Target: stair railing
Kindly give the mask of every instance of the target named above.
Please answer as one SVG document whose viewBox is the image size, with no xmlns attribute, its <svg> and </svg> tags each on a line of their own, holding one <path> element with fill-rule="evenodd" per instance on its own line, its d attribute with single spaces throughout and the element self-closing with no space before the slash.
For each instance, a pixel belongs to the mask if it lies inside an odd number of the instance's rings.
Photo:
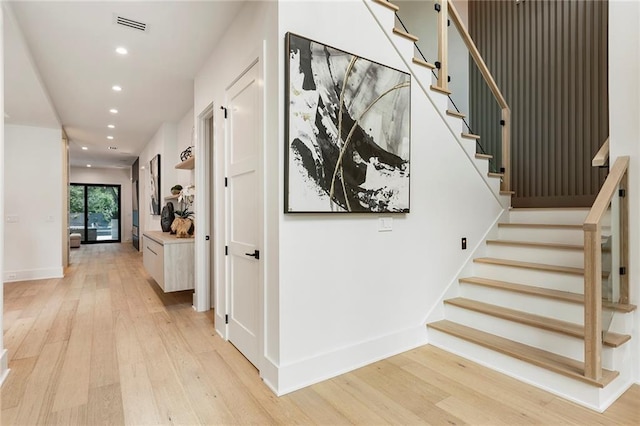
<svg viewBox="0 0 640 426">
<path fill-rule="evenodd" d="M 629 156 L 623 156 L 616 159 L 583 225 L 584 235 L 584 315 L 585 337 L 584 356 L 584 376 L 596 380 L 602 379 L 602 350 L 603 332 L 608 331 L 608 324 L 603 327 L 603 303 L 629 303 L 628 275 L 626 271 L 628 263 L 628 205 L 627 194 Z"/>
<path fill-rule="evenodd" d="M 499 172 L 504 173 L 501 186 L 501 191 L 510 191 L 511 186 L 510 183 L 510 152 L 511 148 L 510 141 L 511 117 L 511 110 L 482 57 L 452 1 L 453 0 L 443 0 L 440 5 L 440 16 L 438 28 L 439 38 L 438 46 L 440 66 L 437 85 L 447 91 L 448 72 L 447 37 L 447 20 L 450 18 L 458 30 L 471 56 L 501 109 L 502 141 L 502 165 Z"/>
</svg>

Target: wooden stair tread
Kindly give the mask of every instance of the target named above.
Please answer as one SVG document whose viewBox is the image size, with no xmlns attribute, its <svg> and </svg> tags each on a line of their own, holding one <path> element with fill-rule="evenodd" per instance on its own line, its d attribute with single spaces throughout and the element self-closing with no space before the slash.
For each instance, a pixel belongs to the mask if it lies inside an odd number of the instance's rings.
<svg viewBox="0 0 640 426">
<path fill-rule="evenodd" d="M 578 250 L 583 251 L 585 246 L 580 245 L 557 243 L 528 242 L 526 241 L 500 240 L 486 240 L 486 243 L 492 245 L 503 245 L 524 247 L 541 248 L 557 249 L 572 250 Z"/>
<path fill-rule="evenodd" d="M 457 111 L 451 110 L 447 110 L 446 113 L 447 115 L 463 119 L 466 118 L 466 114 Z"/>
<path fill-rule="evenodd" d="M 499 306 L 477 301 L 459 297 L 445 300 L 444 303 L 481 313 L 506 320 L 578 338 L 584 340 L 584 327 L 581 325 L 555 319 Z M 604 337 L 603 344 L 610 347 L 618 347 L 626 342 L 630 340 L 630 336 L 611 332 L 607 332 Z"/>
<path fill-rule="evenodd" d="M 436 67 L 435 65 L 428 62 L 426 62 L 426 61 L 416 57 L 412 57 L 412 62 L 418 65 L 431 69 L 435 69 Z"/>
<path fill-rule="evenodd" d="M 451 95 L 452 92 L 446 89 L 442 88 L 438 86 L 430 85 L 430 90 L 447 95 Z"/>
<path fill-rule="evenodd" d="M 383 6 L 387 7 L 387 8 L 396 12 L 399 10 L 399 7 L 396 5 L 386 0 L 374 0 L 374 2 Z"/>
<path fill-rule="evenodd" d="M 461 137 L 469 139 L 480 139 L 480 136 L 475 134 L 469 133 L 463 133 L 462 132 Z"/>
<path fill-rule="evenodd" d="M 488 154 L 476 153 L 475 154 L 475 158 L 482 159 L 486 159 L 488 160 L 493 159 L 493 156 Z"/>
<path fill-rule="evenodd" d="M 459 282 L 493 288 L 552 299 L 575 304 L 584 305 L 584 297 L 582 294 L 574 293 L 558 290 L 520 284 L 478 277 L 468 277 L 459 279 Z M 603 302 L 603 308 L 625 313 L 633 312 L 637 306 L 629 304 L 611 303 Z"/>
<path fill-rule="evenodd" d="M 491 172 L 487 173 L 487 177 L 500 178 L 504 177 L 504 174 L 502 173 L 498 173 Z"/>
<path fill-rule="evenodd" d="M 501 195 L 514 195 L 515 193 L 515 191 L 502 191 L 501 189 L 500 194 Z"/>
<path fill-rule="evenodd" d="M 582 268 L 569 267 L 557 265 L 552 265 L 520 261 L 512 260 L 484 257 L 482 258 L 476 258 L 472 261 L 476 263 L 481 263 L 515 267 L 538 270 L 563 273 L 577 275 L 584 275 L 584 269 Z"/>
<path fill-rule="evenodd" d="M 619 374 L 618 372 L 602 369 L 602 379 L 594 380 L 584 376 L 584 363 L 537 348 L 513 341 L 468 327 L 445 320 L 427 324 L 428 327 L 468 341 L 503 354 L 554 372 L 598 387 L 603 388 L 613 381 Z"/>
<path fill-rule="evenodd" d="M 415 43 L 419 40 L 416 36 L 409 33 L 403 30 L 397 29 L 399 28 L 393 28 L 393 33 L 397 35 L 410 40 Z"/>
<path fill-rule="evenodd" d="M 561 229 L 583 230 L 583 225 L 579 224 L 574 225 L 570 224 L 555 224 L 533 223 L 499 223 L 497 227 L 511 227 L 534 228 L 538 228 Z"/>
</svg>

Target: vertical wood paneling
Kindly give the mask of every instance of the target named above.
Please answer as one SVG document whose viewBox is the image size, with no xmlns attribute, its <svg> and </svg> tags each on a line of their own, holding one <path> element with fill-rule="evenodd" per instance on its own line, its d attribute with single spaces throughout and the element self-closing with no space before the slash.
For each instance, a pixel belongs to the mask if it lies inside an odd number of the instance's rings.
<svg viewBox="0 0 640 426">
<path fill-rule="evenodd" d="M 608 4 L 606 0 L 526 0 L 517 4 L 513 1 L 469 1 L 469 25 L 471 34 L 512 110 L 512 187 L 515 192 L 513 206 L 586 206 L 592 203 L 607 172 L 590 167 L 591 159 L 608 135 L 608 109 L 607 66 Z M 499 127 L 496 123 L 495 101 L 472 65 L 470 72 L 470 114 L 472 130 L 480 135 L 484 150 L 494 155 L 500 151 Z"/>
</svg>

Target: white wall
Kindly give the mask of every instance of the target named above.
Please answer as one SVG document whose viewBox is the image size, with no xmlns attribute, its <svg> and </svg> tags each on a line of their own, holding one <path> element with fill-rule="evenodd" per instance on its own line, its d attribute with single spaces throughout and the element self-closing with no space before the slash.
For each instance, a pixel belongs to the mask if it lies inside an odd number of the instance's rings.
<svg viewBox="0 0 640 426">
<path fill-rule="evenodd" d="M 103 168 L 71 167 L 70 172 L 70 183 L 95 184 L 112 184 L 121 186 L 121 242 L 129 242 L 132 238 L 132 195 L 131 168 L 122 169 L 110 168 Z"/>
<path fill-rule="evenodd" d="M 5 281 L 17 281 L 57 277 L 63 277 L 62 258 L 63 243 L 61 230 L 63 221 L 62 214 L 63 209 L 61 193 L 64 189 L 66 170 L 63 171 L 63 159 L 64 151 L 61 139 L 61 129 L 52 129 L 24 126 L 6 125 L 4 134 L 5 138 L 5 158 L 11 160 L 4 163 L 5 194 L 4 277 Z M 9 215 L 16 221 L 9 223 Z"/>
<path fill-rule="evenodd" d="M 438 304 L 441 296 L 468 258 L 470 251 L 460 250 L 460 237 L 466 237 L 473 248 L 503 210 L 426 96 L 412 81 L 411 214 L 393 215 L 393 232 L 377 233 L 379 215 L 280 215 L 279 263 L 280 355 L 278 391 L 283 393 L 411 348 L 426 343 L 426 314 Z M 290 31 L 398 69 L 407 69 L 362 1 L 339 2 L 282 2 L 279 9 L 280 81 L 284 81 L 284 35 Z M 280 172 L 279 183 L 283 181 L 284 152 L 280 147 L 278 168 Z M 284 111 L 284 96 L 282 88 L 279 93 L 280 111 Z M 278 146 L 282 146 L 284 132 L 282 116 Z M 280 184 L 279 201 L 281 207 L 284 194 Z"/>
<path fill-rule="evenodd" d="M 3 330 L 0 334 L 0 388 L 8 374 L 8 356 L 7 351 L 4 347 L 3 334 L 4 336 L 3 319 L 3 293 L 4 279 L 0 280 L 0 330 Z M 0 6 L 0 110 L 4 116 L 4 9 Z M 0 211 L 2 214 L 2 220 L 0 220 L 0 240 L 4 242 L 4 174 L 0 172 Z M 0 123 L 0 164 L 4 164 L 4 119 Z M 4 244 L 0 244 L 0 277 L 4 277 Z"/>
<path fill-rule="evenodd" d="M 629 198 L 629 275 L 631 303 L 640 305 L 640 2 L 618 1 L 609 1 L 609 109 L 610 131 L 610 157 L 613 161 L 619 156 L 630 155 L 628 196 Z M 635 327 L 632 339 L 634 350 L 635 381 L 640 383 L 640 315 L 636 309 L 633 323 Z"/>
<path fill-rule="evenodd" d="M 177 125 L 177 148 L 176 150 L 177 154 L 174 166 L 180 162 L 180 153 L 190 146 L 192 146 L 195 141 L 191 139 L 195 137 L 193 133 L 194 129 L 194 112 L 193 108 L 187 112 Z M 187 170 L 177 169 L 175 176 L 175 184 L 180 184 L 184 187 L 195 182 L 194 170 Z"/>
<path fill-rule="evenodd" d="M 175 165 L 180 162 L 177 141 L 177 125 L 174 123 L 164 123 L 144 148 L 139 157 L 140 172 L 139 177 L 139 193 L 140 236 L 144 231 L 155 230 L 161 230 L 160 219 L 160 215 L 151 215 L 150 202 L 150 161 L 155 155 L 160 154 L 161 161 L 160 166 L 161 193 L 160 196 L 161 205 L 165 204 L 164 197 L 169 196 L 171 187 L 180 182 L 177 182 Z"/>
</svg>

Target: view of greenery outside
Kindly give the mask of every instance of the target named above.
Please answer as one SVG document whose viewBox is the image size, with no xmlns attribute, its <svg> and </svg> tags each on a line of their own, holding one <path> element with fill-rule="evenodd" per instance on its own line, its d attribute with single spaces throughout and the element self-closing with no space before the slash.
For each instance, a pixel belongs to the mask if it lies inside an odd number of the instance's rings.
<svg viewBox="0 0 640 426">
<path fill-rule="evenodd" d="M 89 213 L 89 223 L 95 223 L 104 226 L 109 226 L 112 219 L 118 217 L 118 198 L 117 189 L 113 187 L 87 186 L 87 206 Z M 73 219 L 82 219 L 79 216 L 84 214 L 84 185 L 70 185 L 70 212 Z"/>
</svg>

